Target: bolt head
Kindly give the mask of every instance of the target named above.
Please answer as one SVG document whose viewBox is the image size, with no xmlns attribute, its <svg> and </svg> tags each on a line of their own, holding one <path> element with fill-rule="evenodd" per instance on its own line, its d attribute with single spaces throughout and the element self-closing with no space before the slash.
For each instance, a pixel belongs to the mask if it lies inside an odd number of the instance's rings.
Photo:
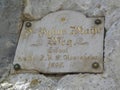
<svg viewBox="0 0 120 90">
<path fill-rule="evenodd" d="M 94 62 L 92 65 L 92 68 L 96 69 L 99 68 L 99 63 L 98 62 Z"/>
<path fill-rule="evenodd" d="M 31 27 L 32 25 L 32 23 L 30 22 L 26 22 L 26 27 Z"/>
<path fill-rule="evenodd" d="M 22 67 L 18 64 L 15 64 L 14 67 L 15 70 L 20 70 L 21 68 Z"/>
<path fill-rule="evenodd" d="M 102 23 L 103 22 L 99 19 L 96 19 L 95 22 L 96 25 L 98 25 Z"/>
</svg>

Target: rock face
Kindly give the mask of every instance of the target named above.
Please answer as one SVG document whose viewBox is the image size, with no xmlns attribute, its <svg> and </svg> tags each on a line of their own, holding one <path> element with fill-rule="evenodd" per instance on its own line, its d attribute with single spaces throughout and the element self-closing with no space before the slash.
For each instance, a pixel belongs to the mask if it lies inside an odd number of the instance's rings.
<svg viewBox="0 0 120 90">
<path fill-rule="evenodd" d="M 26 0 L 26 4 L 24 11 L 24 16 L 26 20 L 39 20 L 43 17 L 47 15 L 48 13 L 53 12 L 60 10 L 76 10 L 88 16 L 105 16 L 105 26 L 107 33 L 106 31 L 105 43 L 105 47 L 104 54 L 105 52 L 104 61 L 104 70 L 103 74 L 68 74 L 61 77 L 59 79 L 55 76 L 50 76 L 50 77 L 39 74 L 28 74 L 30 73 L 23 74 L 19 74 L 11 75 L 3 81 L 0 85 L 1 90 L 53 90 L 120 90 L 120 64 L 119 66 L 120 60 L 120 11 L 119 13 L 120 9 L 119 3 L 120 5 L 120 0 L 91 0 Z M 1 75 L 4 70 L 6 70 L 6 63 L 10 63 L 10 61 L 12 61 L 14 54 L 11 54 L 12 52 L 15 53 L 15 48 L 17 43 L 16 38 L 18 38 L 19 33 L 16 33 L 16 30 L 18 30 L 16 26 L 16 22 L 18 22 L 20 13 L 20 2 L 15 0 L 10 1 L 6 0 L 2 1 L 0 1 L 1 8 L 0 9 L 2 13 L 0 15 L 1 15 L 0 20 L 1 18 L 0 26 L 1 30 L 0 31 L 0 42 L 2 46 L 0 46 L 0 58 L 1 56 L 0 64 L 1 62 L 0 67 L 3 67 L 0 72 Z M 13 6 L 17 6 L 17 9 L 13 7 Z M 14 14 L 10 12 L 15 12 Z M 8 1 L 9 3 L 5 2 Z M 10 13 L 9 15 L 7 14 Z M 16 15 L 17 17 L 14 16 Z"/>
<path fill-rule="evenodd" d="M 3 87 L 3 89 L 8 90 L 54 90 L 56 85 L 56 83 L 52 80 L 47 78 L 43 75 L 35 74 L 21 74 L 17 75 L 13 75 L 8 78 L 9 82 L 3 82 L 5 83 L 1 84 L 1 87 Z"/>
<path fill-rule="evenodd" d="M 18 24 L 20 20 L 21 11 L 22 7 L 21 4 L 22 6 L 22 2 L 18 0 L 0 0 L 0 78 L 1 78 L 3 74 L 5 75 L 7 75 L 7 73 L 6 72 L 10 69 L 9 65 L 10 66 L 9 64 L 12 64 L 14 57 L 15 52 L 18 38 L 19 38 L 19 33 Z M 5 74 L 3 73 L 6 73 L 6 74 Z"/>
</svg>

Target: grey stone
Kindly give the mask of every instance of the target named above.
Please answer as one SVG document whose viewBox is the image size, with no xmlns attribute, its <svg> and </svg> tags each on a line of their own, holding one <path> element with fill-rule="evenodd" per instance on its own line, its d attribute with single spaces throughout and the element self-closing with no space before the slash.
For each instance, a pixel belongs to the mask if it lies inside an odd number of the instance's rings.
<svg viewBox="0 0 120 90">
<path fill-rule="evenodd" d="M 112 12 L 106 14 L 105 20 L 106 20 L 105 26 L 108 31 L 114 23 L 118 20 L 120 19 L 120 8 L 119 8 L 117 9 L 116 9 Z"/>
<path fill-rule="evenodd" d="M 70 75 L 63 77 L 58 83 L 58 87 L 56 87 L 60 90 L 117 90 L 116 88 L 116 84 L 114 80 L 106 75 L 107 74 L 101 75 L 93 75 L 87 74 L 85 75 L 79 74 L 77 75 Z"/>
<path fill-rule="evenodd" d="M 9 89 L 16 90 L 57 90 L 55 88 L 56 84 L 53 80 L 49 79 L 42 75 L 36 74 L 31 74 L 27 73 L 29 74 L 16 74 L 9 77 L 8 78 L 9 82 L 5 82 L 1 84 L 1 87 L 6 90 L 11 90 Z"/>
<path fill-rule="evenodd" d="M 26 6 L 24 10 L 24 16 L 29 20 L 39 19 L 43 17 L 43 16 L 48 14 L 49 13 L 54 12 L 60 10 L 76 10 L 82 12 L 87 15 L 90 16 L 103 16 L 107 14 L 105 13 L 109 13 L 111 12 L 117 8 L 119 8 L 120 0 L 113 0 L 115 1 L 109 0 L 98 0 L 100 1 L 96 0 L 59 0 L 61 1 L 57 0 L 56 1 L 52 0 L 33 0 L 35 1 L 31 0 L 26 0 Z"/>
<path fill-rule="evenodd" d="M 24 13 L 25 14 L 30 18 L 28 19 L 39 19 L 43 17 L 49 13 L 52 12 L 63 9 L 78 10 L 81 12 L 90 16 L 95 15 L 93 16 L 100 15 L 105 15 L 106 20 L 105 25 L 107 30 L 105 42 L 105 54 L 104 67 L 105 69 L 103 74 L 79 74 L 63 76 L 59 81 L 58 79 L 58 83 L 53 81 L 54 80 L 49 79 L 49 77 L 45 77 L 44 75 L 32 74 L 24 74 L 10 75 L 7 80 L 0 85 L 0 89 L 13 90 L 17 88 L 17 90 L 45 90 L 43 89 L 50 90 L 119 90 L 120 88 L 120 61 L 120 22 L 119 18 L 120 0 L 83 0 L 69 0 L 56 0 L 54 3 L 52 0 L 50 4 L 49 2 L 51 1 L 47 0 L 28 0 L 29 2 L 25 8 Z M 0 3 L 0 7 L 1 14 L 0 18 L 1 22 L 0 27 L 2 28 L 0 31 L 0 39 L 3 39 L 3 37 L 6 37 L 5 41 L 1 41 L 1 45 L 6 42 L 8 43 L 6 44 L 8 48 L 13 47 L 14 47 L 14 39 L 16 45 L 16 34 L 11 34 L 15 36 L 15 37 L 9 36 L 10 37 L 6 36 L 5 31 L 7 34 L 9 29 L 8 16 L 13 18 L 17 14 L 13 14 L 9 16 L 7 13 L 10 13 L 13 9 L 14 12 L 14 7 L 13 3 L 16 2 L 20 2 L 17 0 L 11 0 L 12 3 L 6 3 L 11 1 L 10 0 L 1 0 Z M 0 53 L 1 57 L 5 56 L 4 59 L 9 56 L 7 55 L 10 51 L 3 48 L 3 50 L 1 49 Z M 44 84 L 39 83 L 38 85 L 35 85 L 34 82 L 38 82 L 40 79 L 43 83 Z M 16 30 L 16 26 L 12 26 L 10 27 L 14 29 L 12 33 Z M 4 63 L 4 64 L 0 64 L 2 68 L 4 66 L 5 63 L 1 60 L 0 61 L 0 62 Z M 7 85 L 14 85 L 11 87 L 7 87 Z M 9 11 L 7 12 L 6 11 L 10 6 Z M 30 86 L 31 80 L 32 84 Z M 33 80 L 34 79 L 39 79 L 37 80 Z M 11 7 L 12 9 L 11 11 L 10 9 Z M 0 46 L 0 47 L 4 47 L 2 46 Z M 1 23 L 3 22 L 4 24 Z M 6 26 L 3 25 L 5 24 Z M 3 72 L 5 71 L 0 71 Z"/>
<path fill-rule="evenodd" d="M 106 45 L 105 52 L 105 57 L 106 55 L 105 62 L 105 68 L 110 68 L 106 70 L 106 73 L 109 73 L 109 77 L 110 76 L 115 80 L 118 85 L 119 89 L 120 87 L 120 71 L 119 73 L 120 69 L 120 65 L 119 67 L 120 59 L 120 20 L 119 20 L 115 22 L 111 27 L 107 33 L 106 38 L 106 43 L 105 47 Z"/>
<path fill-rule="evenodd" d="M 22 9 L 22 1 L 16 0 L 0 0 L 0 69 L 1 67 L 0 72 L 0 76 L 1 76 L 8 71 L 9 71 L 8 68 L 5 67 L 7 67 L 12 63 L 14 56 L 17 43 L 17 41 L 19 37 L 19 33 L 18 24 L 20 21 L 20 17 Z"/>
<path fill-rule="evenodd" d="M 34 0 L 36 1 L 30 0 L 26 0 L 27 5 L 26 6 L 24 10 L 24 15 L 27 19 L 31 20 L 35 19 L 39 19 L 43 17 L 43 16 L 48 14 L 49 13 L 54 12 L 60 10 L 78 10 L 82 12 L 91 8 L 92 8 L 93 5 L 92 0 L 84 0 L 86 1 L 82 0 L 59 0 L 61 1 L 57 0 L 56 1 L 52 0 Z"/>
</svg>

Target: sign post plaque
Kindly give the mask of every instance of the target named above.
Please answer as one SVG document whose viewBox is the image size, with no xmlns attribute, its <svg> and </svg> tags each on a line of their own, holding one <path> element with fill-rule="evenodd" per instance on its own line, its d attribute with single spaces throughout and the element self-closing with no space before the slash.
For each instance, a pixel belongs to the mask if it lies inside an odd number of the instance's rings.
<svg viewBox="0 0 120 90">
<path fill-rule="evenodd" d="M 85 72 L 92 73 L 99 73 L 103 72 L 103 59 L 104 29 L 104 18 L 102 17 L 87 17 L 79 12 L 75 11 L 63 10 L 64 11 L 60 11 L 49 14 L 41 19 L 42 20 L 30 21 L 26 21 L 23 26 L 22 30 L 18 44 L 14 60 L 14 65 L 18 65 L 24 70 L 36 70 L 42 73 L 52 74 L 61 73 L 80 73 L 78 72 L 87 73 Z"/>
</svg>

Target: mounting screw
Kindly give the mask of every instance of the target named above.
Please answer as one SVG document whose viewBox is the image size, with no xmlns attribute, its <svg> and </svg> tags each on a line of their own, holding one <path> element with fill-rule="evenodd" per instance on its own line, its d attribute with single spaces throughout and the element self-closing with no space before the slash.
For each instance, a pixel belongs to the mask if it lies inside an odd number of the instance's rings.
<svg viewBox="0 0 120 90">
<path fill-rule="evenodd" d="M 95 22 L 96 25 L 98 25 L 102 23 L 103 22 L 99 19 L 96 19 Z"/>
<path fill-rule="evenodd" d="M 99 63 L 98 62 L 94 62 L 92 65 L 92 68 L 96 69 L 99 68 Z"/>
<path fill-rule="evenodd" d="M 28 27 L 28 28 L 32 26 L 32 23 L 30 22 L 26 22 L 26 27 Z"/>
<path fill-rule="evenodd" d="M 18 64 L 15 64 L 14 67 L 15 70 L 20 70 L 21 68 L 22 67 Z"/>
</svg>

